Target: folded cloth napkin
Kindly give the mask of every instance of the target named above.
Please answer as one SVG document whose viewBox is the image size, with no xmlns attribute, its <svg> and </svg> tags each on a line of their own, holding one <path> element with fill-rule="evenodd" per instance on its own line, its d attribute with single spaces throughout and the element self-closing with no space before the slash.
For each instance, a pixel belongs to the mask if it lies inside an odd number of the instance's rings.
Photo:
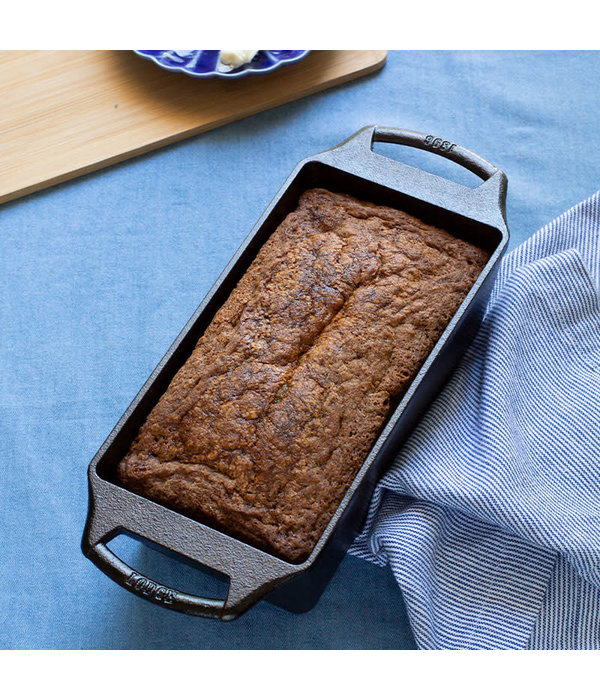
<svg viewBox="0 0 600 700">
<path fill-rule="evenodd" d="M 600 298 L 600 192 L 558 218 L 504 258 L 479 333 L 450 380 L 417 427 L 376 489 L 365 528 L 350 551 L 380 565 L 389 564 L 402 590 L 418 646 L 426 649 L 600 648 Z"/>
</svg>

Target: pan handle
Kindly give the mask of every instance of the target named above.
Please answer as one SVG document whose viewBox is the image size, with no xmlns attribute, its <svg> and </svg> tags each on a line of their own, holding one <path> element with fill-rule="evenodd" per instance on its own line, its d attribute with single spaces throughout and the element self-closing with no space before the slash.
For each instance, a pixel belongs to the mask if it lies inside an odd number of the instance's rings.
<svg viewBox="0 0 600 700">
<path fill-rule="evenodd" d="M 98 542 L 85 554 L 107 575 L 117 583 L 139 596 L 167 608 L 188 614 L 208 618 L 224 620 L 229 618 L 224 614 L 225 608 L 225 601 L 187 594 L 167 586 L 158 583 L 136 571 L 118 557 L 103 542 Z"/>
<path fill-rule="evenodd" d="M 323 154 L 323 161 L 355 173 L 364 178 L 400 189 L 406 194 L 420 198 L 426 193 L 432 203 L 447 209 L 461 210 L 467 215 L 506 230 L 505 207 L 506 203 L 507 179 L 503 172 L 473 152 L 453 142 L 432 135 L 400 128 L 371 125 L 360 130 L 345 141 Z M 373 142 L 395 143 L 431 152 L 457 163 L 482 178 L 483 182 L 475 187 L 469 187 L 426 171 L 376 153 L 372 149 Z"/>
<path fill-rule="evenodd" d="M 280 560 L 202 524 L 185 518 L 98 477 L 95 459 L 90 466 L 90 500 L 87 520 L 81 543 L 83 554 L 108 576 L 121 586 L 140 597 L 169 609 L 197 616 L 222 620 L 231 620 L 237 618 L 276 586 L 299 573 L 298 567 Z M 211 569 L 229 578 L 229 586 L 225 601 L 186 593 L 160 583 L 137 571 L 120 559 L 109 546 L 112 539 L 123 533 L 129 534 L 142 541 L 155 542 L 166 549 Z"/>
<path fill-rule="evenodd" d="M 484 180 L 488 179 L 501 171 L 490 163 L 473 152 L 457 144 L 433 135 L 400 128 L 374 126 L 372 134 L 372 142 L 382 142 L 408 146 L 435 153 L 461 165 Z"/>
</svg>

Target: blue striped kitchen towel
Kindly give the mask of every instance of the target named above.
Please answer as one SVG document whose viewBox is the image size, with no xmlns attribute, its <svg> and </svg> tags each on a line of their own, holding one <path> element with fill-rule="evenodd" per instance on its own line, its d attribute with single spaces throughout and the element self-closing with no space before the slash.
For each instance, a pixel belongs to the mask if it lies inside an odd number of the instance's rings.
<svg viewBox="0 0 600 700">
<path fill-rule="evenodd" d="M 479 334 L 445 388 L 424 417 L 377 488 L 364 530 L 350 551 L 381 565 L 389 564 L 403 593 L 418 646 L 429 649 L 600 648 L 600 296 L 600 197 L 600 192 L 550 223 L 503 260 Z"/>
</svg>

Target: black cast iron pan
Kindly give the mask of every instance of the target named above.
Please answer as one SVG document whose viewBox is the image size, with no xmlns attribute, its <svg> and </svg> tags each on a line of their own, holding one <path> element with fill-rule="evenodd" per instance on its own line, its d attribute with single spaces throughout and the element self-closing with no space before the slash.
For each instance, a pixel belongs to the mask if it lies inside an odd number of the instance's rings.
<svg viewBox="0 0 600 700">
<path fill-rule="evenodd" d="M 508 244 L 508 231 L 505 219 L 506 175 L 482 158 L 450 141 L 408 130 L 367 126 L 336 147 L 299 163 L 126 411 L 89 465 L 89 512 L 82 543 L 83 553 L 116 582 L 138 595 L 167 608 L 194 615 L 225 620 L 234 619 L 263 597 L 289 610 L 300 612 L 312 608 L 362 524 L 375 483 L 419 418 L 444 383 L 478 327 L 500 257 Z M 294 565 L 122 488 L 115 483 L 116 468 L 148 414 L 193 349 L 197 341 L 271 232 L 296 205 L 300 194 L 308 188 L 319 186 L 357 196 L 361 199 L 402 209 L 487 249 L 491 258 L 386 424 L 311 555 L 302 563 Z M 225 601 L 183 593 L 140 574 L 116 556 L 108 546 L 112 538 L 124 532 L 227 577 L 231 583 Z M 470 188 L 378 154 L 371 149 L 374 141 L 402 144 L 434 152 L 467 168 L 484 180 L 478 187 Z"/>
</svg>

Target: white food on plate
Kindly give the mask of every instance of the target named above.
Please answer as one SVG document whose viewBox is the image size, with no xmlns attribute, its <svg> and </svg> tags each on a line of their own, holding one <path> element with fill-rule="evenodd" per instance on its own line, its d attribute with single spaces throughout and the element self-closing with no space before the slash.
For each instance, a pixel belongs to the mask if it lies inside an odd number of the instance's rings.
<svg viewBox="0 0 600 700">
<path fill-rule="evenodd" d="M 225 69 L 233 69 L 250 62 L 258 52 L 258 50 L 221 50 L 219 56 L 219 61 Z"/>
</svg>

